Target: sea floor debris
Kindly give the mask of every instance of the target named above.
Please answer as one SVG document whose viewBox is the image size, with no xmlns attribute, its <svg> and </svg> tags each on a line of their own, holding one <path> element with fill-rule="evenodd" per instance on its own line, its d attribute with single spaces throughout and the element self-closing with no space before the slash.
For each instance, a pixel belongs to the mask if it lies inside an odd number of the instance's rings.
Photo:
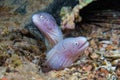
<svg viewBox="0 0 120 80">
<path fill-rule="evenodd" d="M 91 23 L 84 23 L 76 25 L 76 26 L 75 30 L 72 30 L 64 33 L 65 36 L 77 36 L 81 35 L 83 36 L 87 36 L 87 38 L 93 38 L 88 42 L 90 42 L 90 46 L 83 52 L 84 56 L 80 59 L 76 60 L 76 62 L 72 64 L 72 66 L 59 71 L 53 70 L 48 71 L 50 70 L 44 65 L 45 60 L 46 61 L 45 57 L 45 53 L 46 49 L 44 44 L 42 41 L 38 41 L 33 37 L 29 37 L 32 36 L 29 32 L 23 28 L 23 27 L 25 20 L 22 21 L 22 20 L 24 16 L 27 21 L 28 19 L 32 13 L 30 15 L 30 12 L 37 11 L 35 4 L 35 3 L 39 2 L 36 0 L 33 5 L 32 3 L 31 6 L 33 8 L 27 7 L 31 11 L 23 15 L 22 15 L 15 13 L 14 14 L 11 12 L 17 9 L 9 8 L 8 9 L 7 3 L 5 3 L 1 0 L 0 2 L 5 4 L 6 6 L 1 7 L 0 10 L 3 10 L 0 14 L 0 80 L 51 80 L 119 80 L 120 78 L 120 25 L 116 23 L 107 22 L 103 22 L 95 23 L 97 22 Z M 43 3 L 44 5 L 48 3 Z M 10 7 L 10 3 L 9 2 L 9 7 Z M 14 1 L 16 0 L 12 0 L 10 1 Z M 31 4 L 32 0 L 30 0 Z M 18 5 L 14 5 L 12 6 L 16 6 Z M 119 19 L 117 19 L 118 23 Z M 35 10 L 32 9 L 36 8 L 35 9 Z M 38 4 L 37 7 L 39 6 Z"/>
</svg>

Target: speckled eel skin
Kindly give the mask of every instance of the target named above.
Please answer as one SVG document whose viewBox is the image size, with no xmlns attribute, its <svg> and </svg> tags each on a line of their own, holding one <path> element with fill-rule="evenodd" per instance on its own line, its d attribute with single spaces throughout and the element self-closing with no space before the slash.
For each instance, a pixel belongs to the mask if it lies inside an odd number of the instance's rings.
<svg viewBox="0 0 120 80">
<path fill-rule="evenodd" d="M 42 32 L 46 39 L 45 38 L 45 42 L 47 49 L 48 50 L 49 50 L 56 44 L 60 41 L 63 40 L 63 35 L 60 28 L 58 26 L 55 20 L 52 15 L 48 14 L 50 13 L 42 12 L 38 12 L 40 13 L 37 13 L 32 16 L 32 20 L 33 22 L 40 31 Z"/>
<path fill-rule="evenodd" d="M 71 66 L 72 63 L 77 59 L 78 59 L 78 56 L 80 56 L 82 51 L 86 49 L 88 47 L 89 43 L 85 37 L 77 37 L 73 38 L 67 38 L 61 41 L 50 50 L 46 55 L 47 55 L 46 60 L 47 58 L 47 63 L 49 67 L 56 70 L 63 69 L 63 68 Z"/>
</svg>

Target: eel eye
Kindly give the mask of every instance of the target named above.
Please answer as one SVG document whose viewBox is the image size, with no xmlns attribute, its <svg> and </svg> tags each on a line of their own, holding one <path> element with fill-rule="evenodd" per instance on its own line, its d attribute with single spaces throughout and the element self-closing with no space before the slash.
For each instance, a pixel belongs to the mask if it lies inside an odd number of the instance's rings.
<svg viewBox="0 0 120 80">
<path fill-rule="evenodd" d="M 45 18 L 41 15 L 38 17 L 41 19 Z"/>
<path fill-rule="evenodd" d="M 78 46 L 79 45 L 78 42 L 74 42 L 74 46 Z"/>
<path fill-rule="evenodd" d="M 39 16 L 40 19 L 48 22 L 49 21 L 47 17 L 42 15 Z"/>
</svg>

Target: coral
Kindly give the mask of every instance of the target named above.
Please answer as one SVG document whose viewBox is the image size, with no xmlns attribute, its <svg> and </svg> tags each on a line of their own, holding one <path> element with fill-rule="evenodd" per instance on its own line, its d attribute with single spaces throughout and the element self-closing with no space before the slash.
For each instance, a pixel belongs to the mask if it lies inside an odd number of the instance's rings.
<svg viewBox="0 0 120 80">
<path fill-rule="evenodd" d="M 61 10 L 60 14 L 62 18 L 61 26 L 63 30 L 64 29 L 66 28 L 67 29 L 74 29 L 75 27 L 75 22 L 79 22 L 83 19 L 79 16 L 79 11 L 84 7 L 88 5 L 90 3 L 94 1 L 92 0 L 79 0 L 79 4 L 77 5 L 72 9 L 70 8 L 72 7 L 63 7 Z"/>
</svg>

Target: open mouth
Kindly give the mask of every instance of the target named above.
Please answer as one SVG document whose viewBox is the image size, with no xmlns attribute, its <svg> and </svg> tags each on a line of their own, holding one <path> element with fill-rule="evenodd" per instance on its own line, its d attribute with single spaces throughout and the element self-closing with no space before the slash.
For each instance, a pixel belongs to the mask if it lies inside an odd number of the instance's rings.
<svg viewBox="0 0 120 80">
<path fill-rule="evenodd" d="M 91 37 L 90 39 L 86 40 L 83 45 L 80 46 L 80 48 L 85 47 L 83 46 L 87 47 L 89 45 L 89 41 L 93 40 L 92 39 Z"/>
<path fill-rule="evenodd" d="M 86 40 L 79 48 L 79 49 L 82 48 L 86 48 L 89 44 L 88 40 L 87 42 Z"/>
<path fill-rule="evenodd" d="M 79 47 L 80 51 L 84 50 L 85 49 L 89 46 L 89 42 L 88 41 L 92 40 L 90 39 L 88 40 L 87 40 Z"/>
</svg>

